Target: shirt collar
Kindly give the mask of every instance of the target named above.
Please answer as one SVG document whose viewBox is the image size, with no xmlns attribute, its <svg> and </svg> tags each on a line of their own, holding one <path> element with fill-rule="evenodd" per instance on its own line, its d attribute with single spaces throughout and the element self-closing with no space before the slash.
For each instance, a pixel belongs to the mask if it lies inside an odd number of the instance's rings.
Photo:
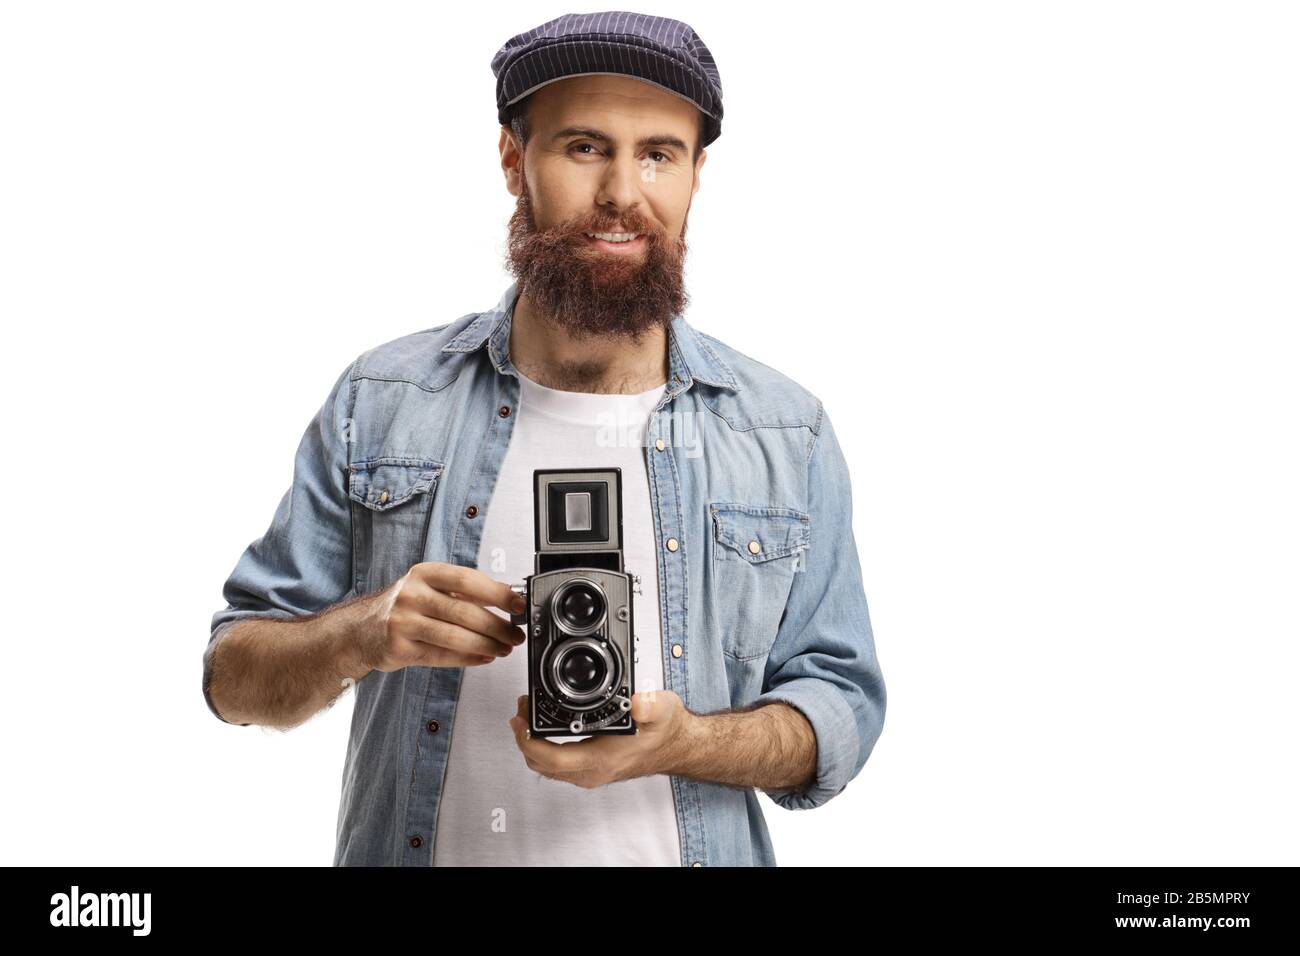
<svg viewBox="0 0 1300 956">
<path fill-rule="evenodd" d="M 686 320 L 682 313 L 676 313 L 669 327 L 669 354 L 670 380 L 667 391 L 670 398 L 686 390 L 695 381 L 736 392 L 741 389 L 731 369 Z M 448 343 L 440 351 L 466 353 L 478 350 L 487 344 L 489 356 L 497 372 L 514 375 L 515 371 L 508 355 L 510 324 L 520 284 L 516 281 L 511 283 L 494 308 L 479 315 Z"/>
</svg>

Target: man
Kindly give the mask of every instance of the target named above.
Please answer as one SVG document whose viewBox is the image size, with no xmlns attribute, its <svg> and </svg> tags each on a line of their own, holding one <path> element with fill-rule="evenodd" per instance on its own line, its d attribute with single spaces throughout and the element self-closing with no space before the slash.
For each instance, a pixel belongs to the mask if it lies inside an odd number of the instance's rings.
<svg viewBox="0 0 1300 956">
<path fill-rule="evenodd" d="M 379 345 L 344 371 L 298 447 L 293 482 L 265 535 L 247 548 L 226 584 L 205 657 L 204 694 L 215 715 L 231 723 L 295 727 L 354 686 L 356 692 L 338 821 L 335 865 L 596 864 L 775 865 L 756 789 L 790 810 L 820 806 L 839 793 L 864 765 L 882 729 L 886 704 L 852 528 L 849 474 L 826 410 L 807 389 L 686 323 L 683 278 L 686 220 L 710 143 L 721 134 L 721 87 L 713 57 L 689 25 L 626 12 L 563 16 L 511 39 L 495 56 L 501 163 L 515 206 L 507 253 L 514 281 L 493 309 Z M 532 469 L 616 466 L 623 470 L 625 566 L 637 577 L 635 735 L 543 740 L 527 734 L 525 634 L 507 618 L 523 604 L 508 586 L 532 572 Z"/>
</svg>

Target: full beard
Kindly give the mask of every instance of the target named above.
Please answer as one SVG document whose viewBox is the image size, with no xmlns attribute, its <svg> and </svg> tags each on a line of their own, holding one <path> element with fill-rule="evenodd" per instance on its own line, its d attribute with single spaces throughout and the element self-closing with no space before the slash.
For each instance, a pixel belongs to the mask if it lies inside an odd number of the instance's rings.
<svg viewBox="0 0 1300 956">
<path fill-rule="evenodd" d="M 689 299 L 684 288 L 685 221 L 679 239 L 668 240 L 663 233 L 633 211 L 620 217 L 595 214 L 540 231 L 536 227 L 528 188 L 526 182 L 509 222 L 507 265 L 532 305 L 543 317 L 577 336 L 627 336 L 635 343 L 649 330 L 668 327 L 674 316 L 684 310 Z M 645 248 L 641 254 L 603 253 L 588 241 L 585 232 L 631 231 L 643 235 Z"/>
</svg>

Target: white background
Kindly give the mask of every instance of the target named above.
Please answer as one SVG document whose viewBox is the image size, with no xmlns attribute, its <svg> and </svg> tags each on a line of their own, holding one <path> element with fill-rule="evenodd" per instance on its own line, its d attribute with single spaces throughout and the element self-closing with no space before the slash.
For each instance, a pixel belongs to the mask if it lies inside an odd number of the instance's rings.
<svg viewBox="0 0 1300 956">
<path fill-rule="evenodd" d="M 1300 674 L 1297 326 L 1300 247 L 1299 17 L 1286 3 L 911 2 L 855 4 L 646 4 L 635 9 L 688 20 L 718 58 L 725 92 L 724 135 L 711 147 L 689 224 L 692 322 L 807 386 L 825 402 L 853 471 L 856 538 L 889 700 L 884 732 L 863 772 L 825 808 L 791 813 L 763 800 L 781 864 L 1298 864 L 1296 689 Z M 218 723 L 200 696 L 201 659 L 222 584 L 245 546 L 264 531 L 291 477 L 295 445 L 338 374 L 365 348 L 493 306 L 509 280 L 501 265 L 510 198 L 499 168 L 491 56 L 510 35 L 587 5 L 227 2 L 5 4 L 0 10 L 0 308 L 3 312 L 5 440 L 3 864 L 330 864 L 351 698 L 288 734 Z"/>
</svg>

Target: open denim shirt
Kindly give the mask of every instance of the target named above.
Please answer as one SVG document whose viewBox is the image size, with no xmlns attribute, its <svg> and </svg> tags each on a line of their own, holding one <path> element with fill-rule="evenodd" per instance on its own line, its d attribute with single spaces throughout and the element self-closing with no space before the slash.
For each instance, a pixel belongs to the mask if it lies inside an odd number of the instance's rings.
<svg viewBox="0 0 1300 956">
<path fill-rule="evenodd" d="M 656 539 L 665 685 L 697 714 L 784 700 L 807 716 L 817 739 L 816 778 L 802 791 L 764 791 L 783 809 L 814 809 L 842 792 L 864 765 L 882 730 L 886 703 L 852 526 L 850 474 L 822 402 L 786 376 L 695 329 L 678 313 L 668 333 L 670 381 L 646 428 L 645 453 Z M 293 480 L 264 535 L 247 547 L 223 588 L 228 606 L 214 615 L 204 663 L 204 695 L 210 708 L 211 653 L 225 628 L 247 617 L 302 617 L 390 585 L 421 560 L 476 567 L 485 515 L 511 435 L 521 387 L 508 354 L 516 282 L 493 309 L 390 341 L 360 355 L 339 378 L 296 450 Z M 463 669 L 409 667 L 392 672 L 373 671 L 357 683 L 337 823 L 334 865 L 429 866 Z M 756 790 L 671 776 L 683 865 L 776 865 Z"/>
</svg>

